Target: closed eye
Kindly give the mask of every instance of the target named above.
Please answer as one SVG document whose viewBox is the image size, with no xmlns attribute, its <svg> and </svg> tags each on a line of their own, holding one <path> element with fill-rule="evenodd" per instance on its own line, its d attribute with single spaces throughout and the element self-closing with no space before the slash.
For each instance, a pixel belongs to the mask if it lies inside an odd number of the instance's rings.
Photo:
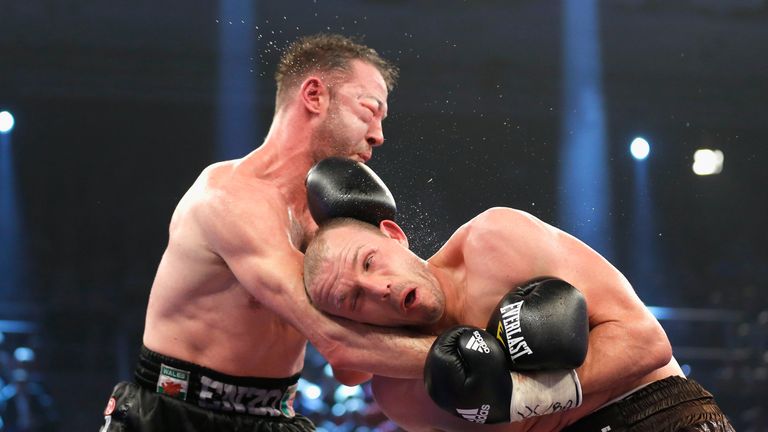
<svg viewBox="0 0 768 432">
<path fill-rule="evenodd" d="M 346 294 L 338 295 L 335 301 L 335 305 L 336 309 L 341 309 L 345 302 L 346 298 Z"/>
<path fill-rule="evenodd" d="M 371 106 L 366 104 L 367 105 L 364 105 L 374 116 L 379 113 L 378 112 L 377 109 Z"/>
<path fill-rule="evenodd" d="M 363 265 L 364 271 L 368 271 L 371 265 L 372 265 L 374 254 L 371 254 L 367 256 L 363 263 Z"/>
<path fill-rule="evenodd" d="M 376 110 L 371 107 L 367 105 L 364 105 L 365 111 L 363 111 L 363 114 L 361 118 L 362 118 L 367 122 L 371 121 L 376 118 L 377 114 Z"/>
<path fill-rule="evenodd" d="M 365 96 L 361 98 L 361 104 L 367 109 L 371 112 L 374 117 L 381 113 L 382 102 L 377 98 L 370 96 Z"/>
</svg>

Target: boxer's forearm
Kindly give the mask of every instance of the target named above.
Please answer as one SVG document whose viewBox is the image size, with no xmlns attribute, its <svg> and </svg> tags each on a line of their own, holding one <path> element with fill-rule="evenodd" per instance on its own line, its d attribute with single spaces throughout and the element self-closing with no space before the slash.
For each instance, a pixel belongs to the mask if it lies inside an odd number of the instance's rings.
<svg viewBox="0 0 768 432">
<path fill-rule="evenodd" d="M 300 300 L 290 308 L 292 317 L 291 322 L 306 337 L 334 368 L 353 370 L 391 377 L 412 379 L 422 377 L 424 365 L 428 351 L 435 338 L 399 328 L 392 328 L 373 326 L 327 315 L 319 311 L 305 300 Z"/>
<path fill-rule="evenodd" d="M 435 338 L 400 329 L 376 327 L 331 317 L 319 311 L 311 304 L 305 291 L 300 269 L 304 266 L 302 259 L 291 259 L 291 250 L 282 255 L 273 251 L 265 261 L 254 260 L 237 262 L 231 258 L 228 263 L 239 280 L 260 303 L 304 335 L 334 367 L 400 378 L 421 378 L 428 350 Z"/>
<path fill-rule="evenodd" d="M 400 329 L 370 326 L 339 318 L 329 316 L 316 309 L 310 302 L 305 292 L 302 279 L 298 277 L 291 281 L 279 275 L 288 274 L 301 275 L 296 271 L 290 272 L 275 266 L 262 266 L 256 275 L 267 282 L 248 284 L 244 282 L 245 286 L 262 286 L 260 290 L 253 289 L 262 303 L 305 336 L 334 368 L 348 369 L 385 376 L 404 378 L 421 378 L 427 353 L 435 338 Z M 239 279 L 246 282 L 244 273 Z"/>
<path fill-rule="evenodd" d="M 588 353 L 584 365 L 577 370 L 584 394 L 593 394 L 630 385 L 636 380 L 668 363 L 671 357 L 671 347 L 665 334 L 656 321 L 643 321 L 641 322 L 606 322 L 594 327 L 590 332 Z"/>
</svg>

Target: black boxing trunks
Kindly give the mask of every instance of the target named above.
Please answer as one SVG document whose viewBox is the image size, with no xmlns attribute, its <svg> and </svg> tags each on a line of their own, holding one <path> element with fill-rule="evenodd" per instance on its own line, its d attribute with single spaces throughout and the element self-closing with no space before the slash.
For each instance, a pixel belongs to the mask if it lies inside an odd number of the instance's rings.
<svg viewBox="0 0 768 432">
<path fill-rule="evenodd" d="M 652 383 L 634 392 L 620 400 L 610 404 L 581 419 L 563 430 L 564 432 L 735 432 L 725 415 L 716 404 L 714 397 L 697 383 L 677 376 L 673 376 Z"/>
<path fill-rule="evenodd" d="M 142 346 L 139 361 L 134 374 L 134 382 L 123 382 L 115 386 L 104 413 L 105 422 L 99 432 L 117 432 L 130 431 L 153 432 L 261 431 L 268 432 L 314 431 L 315 427 L 309 419 L 294 412 L 293 403 L 300 374 L 285 378 L 266 378 L 230 376 L 198 365 L 159 354 Z"/>
</svg>

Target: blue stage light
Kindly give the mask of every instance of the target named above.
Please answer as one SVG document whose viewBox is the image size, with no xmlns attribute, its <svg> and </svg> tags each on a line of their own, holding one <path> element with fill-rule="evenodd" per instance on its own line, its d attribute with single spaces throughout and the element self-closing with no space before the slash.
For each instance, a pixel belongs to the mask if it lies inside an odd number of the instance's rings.
<svg viewBox="0 0 768 432">
<path fill-rule="evenodd" d="M 332 414 L 337 417 L 339 417 L 343 416 L 346 412 L 346 408 L 343 404 L 339 403 L 335 403 L 337 404 L 334 404 L 331 410 Z"/>
<path fill-rule="evenodd" d="M 357 385 L 355 386 L 351 386 L 339 385 L 334 393 L 334 398 L 337 403 L 340 403 L 351 397 L 356 397 L 360 398 L 365 397 L 361 386 Z"/>
<path fill-rule="evenodd" d="M 15 122 L 13 115 L 7 111 L 2 111 L 0 114 L 0 133 L 9 133 L 13 129 Z"/>
<path fill-rule="evenodd" d="M 650 146 L 648 142 L 644 139 L 640 137 L 636 137 L 632 142 L 630 146 L 630 150 L 633 157 L 638 160 L 644 160 L 649 154 L 650 150 Z"/>
<path fill-rule="evenodd" d="M 330 377 L 333 378 L 334 376 L 332 366 L 328 363 L 324 365 L 323 372 L 326 377 Z"/>
<path fill-rule="evenodd" d="M 362 399 L 358 398 L 348 398 L 344 403 L 345 408 L 349 412 L 357 412 L 361 411 L 365 408 L 366 404 Z"/>
<path fill-rule="evenodd" d="M 18 347 L 14 352 L 14 356 L 16 360 L 20 362 L 33 361 L 35 358 L 35 354 L 33 350 L 27 347 Z"/>
<path fill-rule="evenodd" d="M 682 363 L 681 368 L 683 372 L 686 377 L 690 376 L 692 369 L 690 365 L 688 364 L 683 364 Z"/>
<path fill-rule="evenodd" d="M 560 21 L 562 26 L 562 111 L 560 169 L 558 193 L 558 223 L 561 228 L 579 238 L 611 261 L 613 253 L 613 217 L 610 168 L 604 97 L 601 72 L 603 68 L 599 35 L 601 26 L 598 0 L 585 0 L 577 2 L 563 1 Z"/>
</svg>

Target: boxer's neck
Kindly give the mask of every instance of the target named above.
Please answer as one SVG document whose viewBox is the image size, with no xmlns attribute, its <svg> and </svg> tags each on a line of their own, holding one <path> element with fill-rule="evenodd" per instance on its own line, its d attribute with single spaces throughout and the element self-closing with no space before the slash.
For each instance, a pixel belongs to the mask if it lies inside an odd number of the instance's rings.
<svg viewBox="0 0 768 432">
<path fill-rule="evenodd" d="M 240 168 L 246 174 L 268 182 L 278 189 L 291 207 L 295 207 L 295 211 L 300 212 L 306 209 L 306 188 L 305 184 L 306 176 L 313 163 L 312 159 L 307 148 L 300 146 L 285 146 L 273 141 L 267 141 L 260 147 L 252 152 L 241 160 Z"/>
<path fill-rule="evenodd" d="M 426 331 L 433 334 L 438 334 L 450 327 L 464 322 L 465 318 L 464 314 L 466 298 L 466 274 L 463 259 L 460 255 L 450 253 L 451 249 L 442 248 L 441 254 L 437 254 L 427 261 L 429 271 L 435 278 L 444 296 L 444 311 L 439 321 L 429 327 Z"/>
</svg>

